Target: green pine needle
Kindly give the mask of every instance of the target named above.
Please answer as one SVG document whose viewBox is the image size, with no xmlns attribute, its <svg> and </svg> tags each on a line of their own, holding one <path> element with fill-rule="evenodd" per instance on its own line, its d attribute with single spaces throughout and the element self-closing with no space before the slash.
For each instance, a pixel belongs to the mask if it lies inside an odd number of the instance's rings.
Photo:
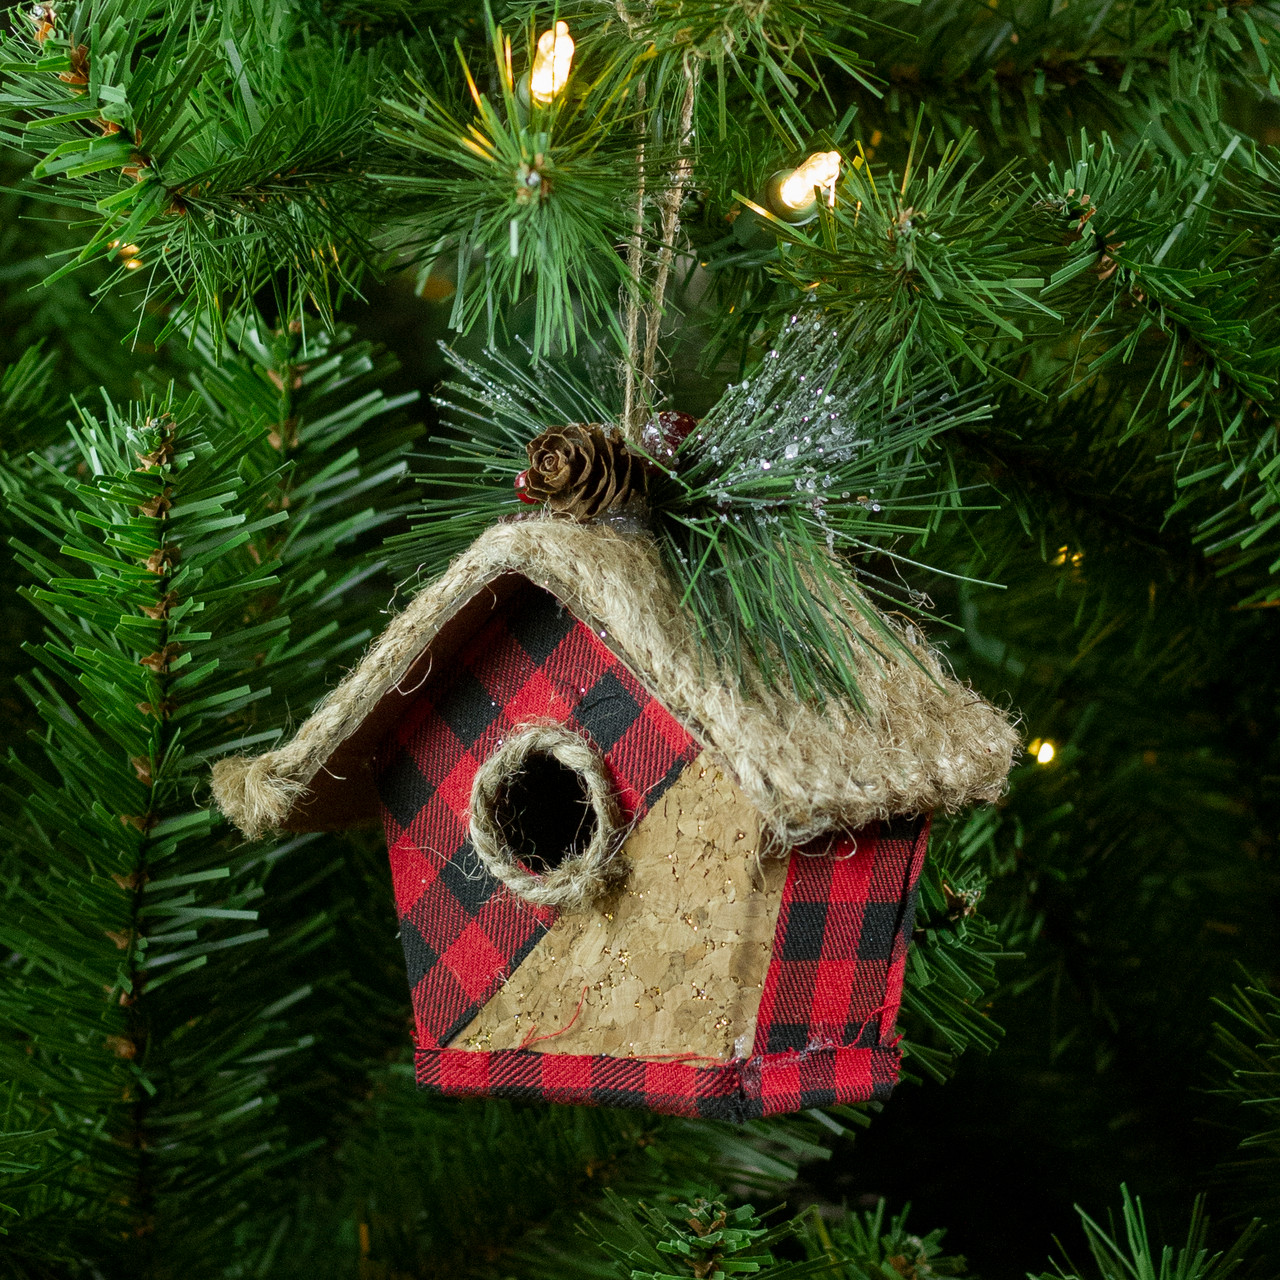
<svg viewBox="0 0 1280 1280">
<path fill-rule="evenodd" d="M 1209 1246 L 1209 1225 L 1202 1196 L 1195 1200 L 1183 1246 L 1177 1249 L 1169 1245 L 1158 1248 L 1152 1243 L 1141 1199 L 1131 1195 L 1127 1187 L 1121 1186 L 1123 1232 L 1111 1221 L 1106 1230 L 1082 1210 L 1078 1210 L 1092 1259 L 1101 1280 L 1226 1280 L 1244 1267 L 1248 1253 L 1259 1234 L 1259 1223 L 1249 1226 L 1226 1250 L 1214 1251 Z M 1068 1261 L 1058 1266 L 1054 1273 L 1042 1273 L 1038 1280 L 1080 1280 L 1082 1273 Z"/>
<path fill-rule="evenodd" d="M 35 158 L 32 187 L 51 203 L 80 209 L 81 245 L 45 278 L 48 284 L 94 260 L 115 266 L 106 287 L 136 279 L 145 304 L 186 300 L 202 321 L 216 326 L 263 287 L 274 291 L 281 313 L 292 314 L 307 300 L 329 319 L 339 299 L 352 291 L 373 254 L 368 238 L 378 190 L 363 177 L 373 154 L 372 109 L 383 72 L 377 57 L 354 57 L 342 42 L 309 32 L 291 8 L 278 1 L 260 6 L 234 31 L 185 0 L 111 0 L 104 4 L 76 1 L 57 5 L 54 31 L 37 43 L 35 23 L 24 18 L 0 38 L 6 80 L 0 88 L 0 136 Z"/>
</svg>

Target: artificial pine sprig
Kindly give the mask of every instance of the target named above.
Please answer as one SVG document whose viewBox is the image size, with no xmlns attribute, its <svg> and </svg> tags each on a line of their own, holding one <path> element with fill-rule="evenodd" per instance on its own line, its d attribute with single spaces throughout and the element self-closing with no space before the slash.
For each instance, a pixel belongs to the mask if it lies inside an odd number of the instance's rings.
<svg viewBox="0 0 1280 1280">
<path fill-rule="evenodd" d="M 1237 1124 L 1244 1132 L 1237 1155 L 1224 1169 L 1228 1177 L 1245 1192 L 1249 1208 L 1273 1223 L 1280 1215 L 1280 995 L 1266 989 L 1260 982 L 1250 980 L 1234 987 L 1228 999 L 1215 1001 L 1224 1019 L 1216 1025 L 1216 1057 L 1226 1076 L 1218 1091 L 1238 1105 Z"/>
<path fill-rule="evenodd" d="M 769 1229 L 749 1204 L 732 1208 L 721 1199 L 706 1195 L 660 1207 L 642 1202 L 632 1206 L 612 1192 L 606 1192 L 606 1202 L 613 1211 L 615 1222 L 607 1227 L 591 1226 L 600 1248 L 614 1261 L 614 1273 L 622 1280 L 725 1280 L 732 1276 L 761 1275 L 773 1280 L 795 1280 L 831 1271 L 826 1257 L 802 1261 L 779 1261 L 769 1247 L 802 1231 L 803 1219 L 794 1219 Z"/>
<path fill-rule="evenodd" d="M 30 1127 L 34 1110 L 29 1099 L 20 1094 L 16 1082 L 11 1082 L 0 1118 L 0 1246 L 10 1263 L 20 1258 L 29 1264 L 36 1262 L 35 1254 L 45 1263 L 72 1261 L 55 1241 L 44 1216 L 51 1199 L 49 1185 L 65 1172 L 65 1161 L 57 1161 L 52 1154 L 55 1136 L 54 1129 Z M 33 1224 L 46 1237 L 42 1241 L 30 1240 Z M 19 1239 L 13 1240 L 15 1229 Z"/>
<path fill-rule="evenodd" d="M 229 324 L 230 345 L 197 326 L 188 355 L 200 394 L 178 403 L 168 392 L 134 415 L 85 416 L 70 445 L 1 472 L 11 514 L 43 534 L 20 551 L 51 638 L 33 651 L 40 668 L 27 686 L 41 715 L 58 728 L 40 744 L 49 774 L 23 759 L 2 859 L 3 939 L 16 967 L 0 998 L 0 1021 L 40 1040 L 40 1054 L 22 1053 L 22 1039 L 0 1041 L 6 1072 L 18 1081 L 21 1127 L 42 1128 L 62 1109 L 44 1144 L 43 1182 L 13 1170 L 13 1194 L 33 1221 L 42 1209 L 60 1218 L 59 1238 L 81 1241 L 137 1230 L 134 1258 L 170 1259 L 209 1258 L 204 1231 L 226 1229 L 248 1209 L 246 1187 L 306 1148 L 273 1115 L 272 1087 L 326 1098 L 325 1121 L 334 1127 L 350 1105 L 335 1081 L 353 1066 L 295 1053 L 324 1021 L 313 1008 L 294 1011 L 318 981 L 341 990 L 342 980 L 317 973 L 313 952 L 330 936 L 332 863 L 296 857 L 297 840 L 267 851 L 227 841 L 213 810 L 199 803 L 210 757 L 272 742 L 291 707 L 314 699 L 336 655 L 353 655 L 370 634 L 362 584 L 378 566 L 350 545 L 359 533 L 394 514 L 412 427 L 395 421 L 396 404 L 369 383 L 390 366 L 369 344 L 269 327 L 250 313 Z M 379 421 L 386 423 L 376 442 L 361 439 Z M 191 1140 L 173 1145 L 166 1136 L 180 1128 Z M 288 1034 L 295 1015 L 308 1030 Z"/>
<path fill-rule="evenodd" d="M 53 358 L 37 344 L 27 348 L 16 361 L 0 370 L 0 448 L 8 451 L 31 447 L 34 438 L 47 433 L 46 423 L 52 414 L 55 401 L 51 387 Z"/>
<path fill-rule="evenodd" d="M 1011 377 L 1000 360 L 991 360 L 992 349 L 1027 340 L 1027 321 L 1060 317 L 1037 297 L 1046 280 L 1036 266 L 1038 245 L 1028 239 L 1022 223 L 1033 192 L 1017 186 L 1009 166 L 985 178 L 965 155 L 973 136 L 967 133 L 956 141 L 943 143 L 936 163 L 924 160 L 932 140 L 914 139 L 902 175 L 874 172 L 861 155 L 843 167 L 838 198 L 816 227 L 795 228 L 748 199 L 747 203 L 768 222 L 785 246 L 776 267 L 777 274 L 838 317 L 855 319 L 875 341 L 882 364 L 882 381 L 895 397 L 904 394 L 908 373 L 925 359 L 941 364 L 968 363 L 984 374 Z"/>
<path fill-rule="evenodd" d="M 1197 145 L 1185 155 L 1162 154 L 1154 140 L 1142 139 L 1125 153 L 1082 132 L 1070 148 L 1070 161 L 1023 178 L 1008 168 L 985 181 L 961 160 L 965 140 L 944 147 L 938 163 L 926 166 L 913 146 L 901 178 L 860 163 L 845 168 L 836 204 L 815 228 L 791 227 L 758 210 L 782 242 L 772 272 L 865 331 L 887 389 L 900 396 L 922 367 L 962 383 L 976 374 L 1062 406 L 1085 395 L 1109 404 L 1106 429 L 1116 447 L 1157 429 L 1168 435 L 1169 514 L 1193 513 L 1207 553 L 1221 557 L 1221 571 L 1268 575 L 1250 602 L 1276 599 L 1280 490 L 1276 483 L 1274 416 L 1280 323 L 1269 301 L 1280 275 L 1274 230 L 1280 171 L 1268 157 L 1241 146 L 1237 134 L 1198 135 L 1183 123 Z"/>
<path fill-rule="evenodd" d="M 1183 1246 L 1175 1249 L 1172 1245 L 1159 1246 L 1152 1241 L 1141 1198 L 1134 1196 L 1123 1183 L 1121 1189 L 1123 1230 L 1118 1229 L 1111 1215 L 1105 1228 L 1077 1206 L 1093 1265 L 1089 1273 L 1101 1275 L 1106 1280 L 1127 1280 L 1131 1277 L 1153 1277 L 1159 1280 L 1227 1280 L 1246 1266 L 1251 1249 L 1261 1233 L 1261 1222 L 1251 1222 L 1226 1249 L 1213 1249 L 1203 1195 L 1195 1198 Z M 1081 1280 L 1082 1270 L 1066 1259 L 1053 1270 L 1031 1280 Z"/>
<path fill-rule="evenodd" d="M 799 697 L 859 699 L 857 668 L 868 652 L 901 649 L 901 639 L 864 596 L 867 589 L 917 608 L 922 601 L 884 575 L 902 565 L 922 567 L 903 547 L 926 537 L 944 511 L 962 505 L 958 483 L 925 481 L 931 443 L 945 431 L 979 423 L 987 410 L 972 396 L 956 394 L 944 378 L 917 379 L 913 396 L 895 403 L 881 385 L 878 370 L 808 306 L 794 316 L 751 374 L 728 390 L 672 455 L 652 423 L 639 449 L 650 462 L 648 505 L 654 536 L 712 663 L 731 679 L 743 680 L 749 669 L 770 684 L 788 684 Z M 542 430 L 572 422 L 617 422 L 611 398 L 545 361 L 534 376 L 500 355 L 472 363 L 454 356 L 453 361 L 466 380 L 444 388 L 460 435 L 436 438 L 419 478 L 429 493 L 412 533 L 394 539 L 396 563 L 428 576 L 438 571 L 495 520 L 526 511 L 511 486 L 528 463 L 526 447 Z M 855 570 L 854 559 L 879 555 L 881 568 Z M 853 608 L 872 639 L 849 620 Z"/>
<path fill-rule="evenodd" d="M 900 1022 L 904 1033 L 901 1045 L 908 1070 L 918 1070 L 941 1082 L 951 1074 L 961 1054 L 970 1048 L 990 1054 L 997 1046 L 1004 1032 L 988 1010 L 998 984 L 996 963 L 1019 958 L 1005 949 L 997 924 L 983 915 L 980 906 L 989 886 L 992 855 L 1003 819 L 998 809 L 980 809 L 960 819 L 938 819 L 930 838 L 931 854 L 922 871 L 904 985 Z"/>
<path fill-rule="evenodd" d="M 619 414 L 618 398 L 603 378 L 588 380 L 558 362 L 544 360 L 533 367 L 492 350 L 472 361 L 448 348 L 445 355 L 457 374 L 442 384 L 435 402 L 452 434 L 429 438 L 428 451 L 418 454 L 417 479 L 426 495 L 410 514 L 411 531 L 388 538 L 386 546 L 394 567 L 430 580 L 496 520 L 529 511 L 516 497 L 513 481 L 528 464 L 526 445 L 545 429 L 572 422 L 614 422 Z"/>
<path fill-rule="evenodd" d="M 809 1257 L 827 1259 L 832 1280 L 929 1280 L 933 1277 L 963 1276 L 968 1272 L 965 1257 L 945 1254 L 941 1245 L 947 1231 L 937 1229 L 919 1235 L 907 1228 L 910 1205 L 889 1217 L 885 1200 L 879 1199 L 872 1208 L 827 1219 L 815 1211 L 806 1216 L 801 1237 Z"/>
<path fill-rule="evenodd" d="M 738 88 L 764 111 L 777 132 L 786 138 L 785 112 L 777 116 L 769 106 L 766 85 L 786 101 L 797 96 L 801 88 L 823 92 L 824 76 L 836 68 L 872 94 L 880 92 L 870 62 L 847 42 L 864 40 L 869 32 L 897 33 L 895 28 L 861 11 L 855 12 L 837 0 L 775 0 L 767 5 L 724 4 L 722 0 L 663 0 L 642 4 L 629 0 L 616 6 L 617 20 L 625 24 L 630 39 L 651 42 L 659 50 L 677 50 L 711 62 L 715 69 L 721 138 L 726 115 L 727 74 L 732 74 Z"/>
<path fill-rule="evenodd" d="M 924 1280 L 928 1277 L 963 1276 L 967 1271 L 965 1258 L 942 1253 L 943 1230 L 935 1230 L 921 1236 L 907 1230 L 908 1207 L 887 1220 L 885 1201 L 860 1213 L 847 1212 L 826 1219 L 814 1208 L 768 1228 L 751 1204 L 731 1208 L 712 1191 L 685 1202 L 629 1205 L 612 1193 L 605 1193 L 614 1221 L 587 1227 L 601 1251 L 611 1257 L 618 1280 L 723 1280 L 736 1275 L 758 1275 L 764 1280 L 791 1280 L 820 1275 L 840 1280 Z M 802 1261 L 777 1257 L 770 1246 L 788 1241 L 804 1255 Z"/>
<path fill-rule="evenodd" d="M 287 1280 L 363 1268 L 375 1275 L 421 1276 L 444 1275 L 489 1280 L 512 1276 L 554 1276 L 558 1280 L 596 1280 L 613 1269 L 583 1243 L 582 1233 L 617 1240 L 621 1228 L 613 1206 L 625 1201 L 666 1202 L 691 1199 L 713 1179 L 731 1183 L 736 1193 L 776 1199 L 803 1166 L 827 1160 L 841 1126 L 827 1114 L 808 1113 L 737 1123 L 692 1120 L 638 1110 L 591 1107 L 533 1107 L 507 1099 L 490 1099 L 463 1106 L 415 1090 L 412 1066 L 405 1061 L 374 1072 L 367 1113 L 336 1156 L 342 1177 L 308 1178 L 288 1231 L 289 1246 L 264 1273 Z"/>
<path fill-rule="evenodd" d="M 1031 0 L 1004 0 L 995 8 L 967 10 L 945 0 L 924 0 L 916 6 L 886 10 L 898 32 L 872 32 L 858 49 L 888 75 L 886 91 L 877 98 L 863 97 L 858 121 L 864 137 L 909 131 L 921 112 L 929 126 L 955 138 L 967 127 L 978 130 L 978 145 L 988 157 L 1002 158 L 1013 152 L 1043 158 L 1059 153 L 1082 123 L 1127 142 L 1151 119 L 1170 124 L 1165 142 L 1173 142 L 1180 107 L 1192 101 L 1219 113 L 1277 93 L 1277 36 L 1280 32 L 1280 9 L 1275 4 L 1179 6 L 1160 0 L 1138 0 L 1119 9 L 1103 0 L 1086 0 L 1049 11 Z"/>
<path fill-rule="evenodd" d="M 349 327 L 326 330 L 297 318 L 273 328 L 258 311 L 249 307 L 230 319 L 223 333 L 209 324 L 190 324 L 191 378 L 209 412 L 225 423 L 259 421 L 263 436 L 252 457 L 255 470 L 286 468 L 276 502 L 292 516 L 273 552 L 286 565 L 325 561 L 358 538 L 363 539 L 406 514 L 407 448 L 421 430 L 400 412 L 418 400 L 416 391 L 388 396 L 379 385 L 398 368 L 386 351 L 368 342 L 356 342 Z M 360 562 L 349 571 L 366 578 L 377 558 L 352 557 Z"/>
<path fill-rule="evenodd" d="M 754 372 L 727 391 L 680 447 L 671 466 L 652 486 L 655 529 L 664 558 L 713 655 L 741 677 L 748 662 L 770 683 L 787 683 L 804 699 L 834 693 L 858 702 L 857 664 L 867 650 L 898 647 L 901 641 L 863 594 L 894 588 L 881 574 L 854 571 L 853 559 L 874 552 L 896 563 L 919 565 L 899 547 L 926 536 L 943 511 L 962 504 L 956 482 L 926 480 L 931 442 L 947 430 L 980 422 L 987 411 L 973 396 L 956 395 L 944 378 L 918 379 L 910 396 L 898 400 L 884 389 L 878 368 L 811 307 L 794 314 Z M 873 639 L 849 623 L 853 609 Z"/>
<path fill-rule="evenodd" d="M 254 716 L 277 724 L 292 708 L 307 703 L 330 677 L 334 663 L 354 663 L 372 635 L 371 616 L 386 586 L 378 579 L 385 560 L 375 549 L 378 533 L 413 509 L 407 451 L 422 429 L 402 412 L 418 399 L 415 392 L 387 396 L 379 385 L 396 371 L 395 359 L 369 342 L 356 342 L 345 325 L 329 333 L 297 320 L 272 327 L 257 310 L 247 309 L 228 320 L 223 338 L 215 326 L 196 322 L 188 327 L 189 349 L 182 355 L 208 418 L 224 429 L 256 426 L 255 443 L 241 464 L 244 477 L 273 485 L 268 507 L 290 518 L 255 538 L 254 555 L 278 566 L 281 582 L 274 605 L 291 618 L 290 635 L 264 649 L 263 660 L 275 669 L 270 710 L 255 706 Z"/>
<path fill-rule="evenodd" d="M 78 461 L 40 492 L 5 474 L 8 503 L 34 536 L 18 553 L 35 584 L 25 594 L 46 620 L 46 640 L 30 648 L 38 670 L 20 683 L 49 729 L 39 737 L 43 766 L 13 756 L 9 773 L 0 944 L 11 957 L 11 973 L 0 996 L 2 1070 L 28 1099 L 28 1116 L 55 1127 L 50 1154 L 67 1165 L 54 1201 L 67 1243 L 137 1261 L 195 1256 L 248 1210 L 247 1187 L 259 1187 L 279 1152 L 265 1064 L 299 1047 L 281 1014 L 300 994 L 280 986 L 279 962 L 300 939 L 285 933 L 268 942 L 257 920 L 268 863 L 252 850 L 230 848 L 214 813 L 194 799 L 209 756 L 227 748 L 237 717 L 266 693 L 260 657 L 288 625 L 272 604 L 277 579 L 247 551 L 254 535 L 288 518 L 266 508 L 274 477 L 247 484 L 237 473 L 257 434 L 252 425 L 209 429 L 198 420 L 195 402 L 169 399 L 98 420 L 85 413 L 72 434 Z"/>
</svg>

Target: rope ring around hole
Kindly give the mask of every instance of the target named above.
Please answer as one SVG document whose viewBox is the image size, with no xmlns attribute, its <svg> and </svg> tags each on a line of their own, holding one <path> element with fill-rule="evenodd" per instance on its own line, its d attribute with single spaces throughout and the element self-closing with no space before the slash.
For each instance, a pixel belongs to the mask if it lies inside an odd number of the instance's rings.
<svg viewBox="0 0 1280 1280">
<path fill-rule="evenodd" d="M 582 737 L 559 725 L 533 725 L 514 732 L 481 765 L 472 784 L 470 836 L 474 850 L 485 869 L 524 901 L 569 911 L 582 910 L 626 874 L 628 864 L 617 852 L 627 831 L 613 785 L 599 753 Z M 593 835 L 585 850 L 544 874 L 537 875 L 522 865 L 500 828 L 497 811 L 503 787 L 520 772 L 532 755 L 549 755 L 580 777 L 596 819 Z"/>
</svg>

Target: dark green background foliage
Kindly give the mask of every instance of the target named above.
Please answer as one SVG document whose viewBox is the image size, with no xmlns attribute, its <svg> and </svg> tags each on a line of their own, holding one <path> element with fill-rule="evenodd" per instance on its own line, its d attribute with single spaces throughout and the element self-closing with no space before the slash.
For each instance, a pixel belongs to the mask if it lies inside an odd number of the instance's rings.
<svg viewBox="0 0 1280 1280">
<path fill-rule="evenodd" d="M 6 647 L 0 721 L 8 752 L 0 849 L 0 1275 L 27 1278 L 762 1276 L 1219 1279 L 1280 1274 L 1280 722 L 1280 7 L 1272 0 L 984 1 L 640 0 L 484 7 L 413 0 L 56 0 L 4 9 L 0 57 L 0 634 Z M 815 696 L 850 687 L 838 636 L 796 583 L 860 584 L 923 624 L 957 669 L 1057 754 L 1020 760 L 998 808 L 938 818 L 903 1002 L 905 1080 L 888 1104 L 731 1127 L 622 1112 L 430 1099 L 411 1086 L 409 1012 L 382 843 L 376 833 L 243 843 L 208 804 L 209 762 L 287 734 L 384 624 L 387 607 L 514 504 L 524 442 L 544 424 L 662 408 L 704 419 L 654 499 L 656 531 L 727 680 L 745 652 Z M 796 227 L 766 207 L 769 176 L 832 147 L 844 156 L 835 205 Z M 551 105 L 519 105 L 532 40 L 559 16 L 579 40 L 570 85 Z M 798 386 L 818 373 L 871 448 L 819 466 Z M 652 382 L 621 379 L 625 348 Z"/>
</svg>

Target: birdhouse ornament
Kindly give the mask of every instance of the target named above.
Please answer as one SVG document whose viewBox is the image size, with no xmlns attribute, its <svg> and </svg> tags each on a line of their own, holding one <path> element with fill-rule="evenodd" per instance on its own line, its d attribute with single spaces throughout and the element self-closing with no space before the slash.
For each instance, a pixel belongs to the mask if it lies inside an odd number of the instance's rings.
<svg viewBox="0 0 1280 1280">
<path fill-rule="evenodd" d="M 538 431 L 509 399 L 490 425 L 486 467 L 498 474 L 491 522 L 398 615 L 287 744 L 258 757 L 222 760 L 213 771 L 216 802 L 247 836 L 383 823 L 412 1000 L 419 1085 L 449 1095 L 521 1097 L 737 1120 L 886 1096 L 898 1074 L 896 1019 L 931 813 L 998 797 L 1017 742 L 1005 716 L 956 679 L 912 623 L 876 611 L 844 558 L 849 530 L 875 520 L 864 492 L 817 501 L 802 481 L 817 474 L 805 370 L 833 354 L 812 341 L 760 385 L 765 427 L 736 387 L 702 423 L 667 414 L 632 441 L 607 423 L 565 423 Z M 788 555 L 804 598 L 779 593 L 780 624 L 817 645 L 840 639 L 845 662 L 805 688 L 807 666 L 787 667 L 775 639 L 742 640 L 742 604 L 727 587 L 726 525 L 762 539 L 757 574 L 772 554 Z M 867 461 L 866 440 L 918 441 L 921 424 L 846 414 L 857 388 L 846 388 L 824 430 L 863 442 L 841 463 L 822 449 L 832 485 L 884 476 L 892 448 Z M 795 516 L 834 531 L 805 540 Z M 446 536 L 438 519 L 423 536 Z"/>
</svg>

